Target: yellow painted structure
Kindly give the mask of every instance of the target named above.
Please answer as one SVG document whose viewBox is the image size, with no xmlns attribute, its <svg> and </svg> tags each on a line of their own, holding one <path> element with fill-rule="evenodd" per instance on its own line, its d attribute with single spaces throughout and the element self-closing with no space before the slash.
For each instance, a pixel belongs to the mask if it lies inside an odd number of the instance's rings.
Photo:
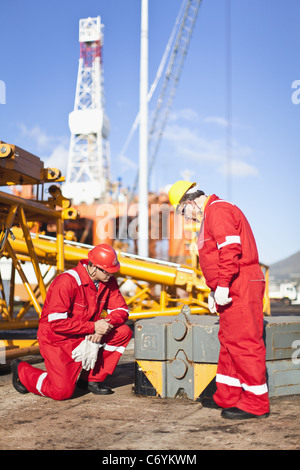
<svg viewBox="0 0 300 470">
<path fill-rule="evenodd" d="M 135 391 L 137 395 L 149 396 L 153 396 L 165 398 L 168 394 L 166 389 L 167 383 L 166 374 L 167 376 L 167 369 L 172 361 L 142 360 L 137 358 L 135 366 L 136 366 Z M 194 384 L 192 399 L 197 400 L 198 398 L 214 380 L 217 370 L 217 364 L 197 363 L 193 363 L 193 375 L 192 380 Z M 146 377 L 148 383 L 144 382 Z M 145 378 L 142 378 L 143 374 Z"/>
</svg>

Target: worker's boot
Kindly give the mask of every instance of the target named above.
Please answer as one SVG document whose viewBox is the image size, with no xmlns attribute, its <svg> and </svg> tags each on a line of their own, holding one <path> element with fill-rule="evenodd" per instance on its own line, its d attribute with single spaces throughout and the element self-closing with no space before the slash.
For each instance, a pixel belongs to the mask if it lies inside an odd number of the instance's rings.
<svg viewBox="0 0 300 470">
<path fill-rule="evenodd" d="M 80 378 L 77 382 L 78 389 L 79 388 L 84 390 L 88 390 L 93 393 L 99 395 L 104 395 L 113 394 L 114 392 L 110 387 L 106 386 L 101 382 L 88 382 L 81 379 Z"/>
<path fill-rule="evenodd" d="M 21 362 L 21 360 L 19 359 L 14 359 L 11 364 L 12 376 L 12 383 L 15 389 L 20 393 L 25 394 L 29 392 L 21 382 L 19 378 L 18 369 L 18 367 Z"/>
<path fill-rule="evenodd" d="M 212 397 L 204 397 L 206 398 L 202 398 L 200 401 L 203 407 L 207 408 L 218 409 L 220 409 L 218 410 L 224 409 L 218 405 L 214 400 Z"/>
<path fill-rule="evenodd" d="M 256 415 L 245 411 L 235 407 L 231 407 L 231 408 L 224 409 L 221 414 L 222 417 L 226 419 L 237 419 L 241 420 L 257 418 L 256 419 L 266 418 L 268 417 L 270 413 L 269 412 L 261 415 Z"/>
</svg>

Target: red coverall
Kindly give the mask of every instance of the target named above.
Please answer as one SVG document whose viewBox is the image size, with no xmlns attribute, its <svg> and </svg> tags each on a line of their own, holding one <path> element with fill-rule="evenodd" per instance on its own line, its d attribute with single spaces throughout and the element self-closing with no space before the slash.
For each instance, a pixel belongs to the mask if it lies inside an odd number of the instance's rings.
<svg viewBox="0 0 300 470">
<path fill-rule="evenodd" d="M 87 260 L 81 260 L 77 267 L 57 276 L 50 286 L 43 308 L 38 330 L 38 338 L 41 354 L 45 360 L 46 372 L 21 361 L 18 368 L 19 378 L 28 391 L 58 400 L 63 400 L 71 397 L 74 391 L 77 379 L 81 371 L 81 362 L 75 362 L 72 358 L 72 350 L 80 344 L 87 334 L 94 334 L 94 322 L 100 319 L 100 315 L 103 309 L 107 310 L 107 317 L 114 328 L 103 337 L 104 347 L 100 348 L 98 359 L 93 370 L 82 372 L 81 377 L 85 380 L 96 382 L 102 382 L 108 374 L 112 374 L 132 335 L 132 331 L 125 323 L 128 318 L 128 308 L 123 297 L 120 293 L 116 279 L 112 276 L 107 283 L 99 283 L 98 290 L 86 271 Z"/>
<path fill-rule="evenodd" d="M 236 407 L 252 414 L 260 415 L 269 412 L 269 401 L 266 380 L 265 347 L 263 339 L 263 298 L 265 286 L 265 279 L 260 268 L 256 243 L 248 221 L 240 209 L 231 203 L 220 199 L 215 194 L 207 199 L 204 210 L 204 216 L 198 240 L 199 262 L 208 287 L 214 292 L 217 286 L 229 287 L 229 295 L 232 299 L 231 303 L 224 306 L 216 306 L 219 314 L 219 331 L 220 351 L 216 378 L 217 390 L 214 396 L 215 402 L 222 408 Z"/>
</svg>

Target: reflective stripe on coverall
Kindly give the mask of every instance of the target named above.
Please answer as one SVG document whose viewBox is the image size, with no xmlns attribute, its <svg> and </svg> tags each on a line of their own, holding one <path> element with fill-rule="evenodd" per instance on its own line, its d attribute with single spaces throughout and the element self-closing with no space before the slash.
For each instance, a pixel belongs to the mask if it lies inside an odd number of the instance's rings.
<svg viewBox="0 0 300 470">
<path fill-rule="evenodd" d="M 81 377 L 86 380 L 96 382 L 103 381 L 108 374 L 112 374 L 132 335 L 132 331 L 125 323 L 128 318 L 128 308 L 124 299 L 119 290 L 116 279 L 112 276 L 107 283 L 99 283 L 98 290 L 86 271 L 87 260 L 81 260 L 77 267 L 59 275 L 50 285 L 43 308 L 38 331 L 38 338 L 41 354 L 45 360 L 46 372 L 30 365 L 25 362 L 20 363 L 18 369 L 20 380 L 29 392 L 46 396 L 58 400 L 70 398 L 74 391 L 76 383 L 81 371 L 81 363 L 72 360 L 72 352 L 83 340 L 87 334 L 94 334 L 94 322 L 100 319 L 101 312 L 104 308 L 108 313 L 107 317 L 114 328 L 102 338 L 104 346 L 99 350 L 98 359 L 93 370 L 81 372 Z"/>
<path fill-rule="evenodd" d="M 229 295 L 232 299 L 231 303 L 225 306 L 216 306 L 219 314 L 219 331 L 220 351 L 216 378 L 217 390 L 214 395 L 214 399 L 218 405 L 224 408 L 235 407 L 257 415 L 269 412 L 269 401 L 266 380 L 265 347 L 263 339 L 263 298 L 265 286 L 265 279 L 260 268 L 256 243 L 248 221 L 240 209 L 231 203 L 220 199 L 215 195 L 211 195 L 206 201 L 203 220 L 198 240 L 199 263 L 207 284 L 213 292 L 217 286 L 229 287 Z"/>
</svg>

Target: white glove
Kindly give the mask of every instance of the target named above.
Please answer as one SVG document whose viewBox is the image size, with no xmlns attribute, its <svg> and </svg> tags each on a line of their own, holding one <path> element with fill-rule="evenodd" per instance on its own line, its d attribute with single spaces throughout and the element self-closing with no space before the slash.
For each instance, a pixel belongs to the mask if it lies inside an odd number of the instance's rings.
<svg viewBox="0 0 300 470">
<path fill-rule="evenodd" d="M 88 370 L 93 369 L 95 365 L 98 356 L 98 352 L 100 347 L 100 344 L 91 342 L 90 340 L 86 339 L 85 348 L 83 357 L 82 361 L 82 365 L 83 369 Z"/>
<path fill-rule="evenodd" d="M 208 297 L 208 306 L 211 313 L 217 313 L 215 298 L 215 293 L 212 291 L 211 291 Z"/>
<path fill-rule="evenodd" d="M 98 355 L 99 350 L 102 345 L 98 343 L 94 343 L 87 339 L 87 336 L 80 344 L 79 346 L 72 351 L 72 357 L 75 362 L 82 362 L 83 369 L 88 370 L 93 369 L 96 363 Z"/>
<path fill-rule="evenodd" d="M 85 338 L 72 352 L 72 357 L 75 362 L 81 362 L 83 357 L 83 353 L 84 353 L 86 339 Z"/>
<path fill-rule="evenodd" d="M 217 286 L 214 297 L 215 299 L 216 304 L 223 306 L 229 304 L 232 300 L 233 299 L 229 297 L 229 288 L 227 287 L 223 287 Z"/>
</svg>

